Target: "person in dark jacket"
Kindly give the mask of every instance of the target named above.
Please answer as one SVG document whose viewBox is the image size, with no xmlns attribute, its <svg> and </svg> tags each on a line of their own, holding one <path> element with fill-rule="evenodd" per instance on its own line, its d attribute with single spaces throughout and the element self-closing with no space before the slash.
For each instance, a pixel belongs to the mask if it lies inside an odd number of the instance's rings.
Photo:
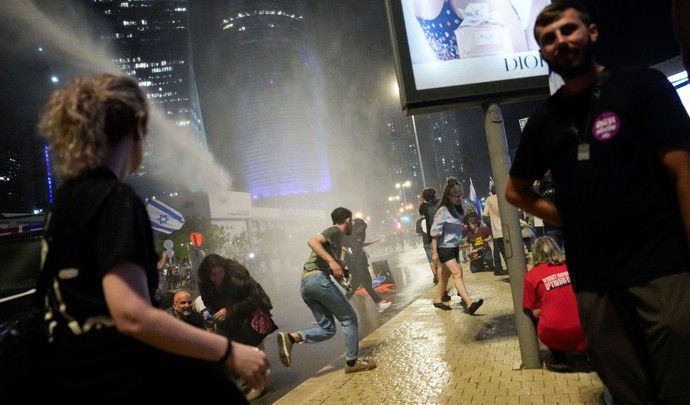
<svg viewBox="0 0 690 405">
<path fill-rule="evenodd" d="M 209 254 L 202 261 L 198 269 L 199 289 L 206 310 L 212 315 L 215 322 L 215 332 L 237 342 L 257 347 L 261 347 L 266 336 L 277 328 L 270 318 L 265 320 L 269 323 L 270 329 L 263 333 L 255 329 L 255 311 L 260 310 L 269 317 L 272 306 L 270 299 L 258 282 L 252 278 L 246 267 L 234 260 L 215 254 Z M 245 393 L 247 399 L 254 399 L 263 394 L 263 389 L 251 388 L 244 379 L 236 379 L 237 386 Z"/>
</svg>

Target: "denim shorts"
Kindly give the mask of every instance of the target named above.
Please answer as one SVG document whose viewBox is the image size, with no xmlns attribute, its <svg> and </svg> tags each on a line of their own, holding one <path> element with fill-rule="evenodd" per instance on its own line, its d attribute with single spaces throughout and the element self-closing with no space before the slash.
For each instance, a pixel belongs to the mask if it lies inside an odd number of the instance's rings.
<svg viewBox="0 0 690 405">
<path fill-rule="evenodd" d="M 444 263 L 454 259 L 459 262 L 459 247 L 438 247 L 437 250 L 439 257 L 440 263 Z"/>
<path fill-rule="evenodd" d="M 433 252 L 432 249 L 431 244 L 424 244 L 424 248 L 427 258 L 429 262 L 432 262 L 432 256 Z"/>
</svg>

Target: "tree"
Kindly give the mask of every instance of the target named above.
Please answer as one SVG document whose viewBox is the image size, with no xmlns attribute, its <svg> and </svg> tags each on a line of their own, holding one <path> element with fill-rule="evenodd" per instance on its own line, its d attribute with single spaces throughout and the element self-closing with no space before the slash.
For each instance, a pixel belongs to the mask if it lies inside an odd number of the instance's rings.
<svg viewBox="0 0 690 405">
<path fill-rule="evenodd" d="M 196 216 L 194 217 L 185 218 L 185 222 L 181 229 L 175 231 L 168 235 L 158 238 L 163 240 L 168 239 L 173 240 L 174 259 L 184 260 L 189 258 L 193 247 L 191 244 L 190 237 L 192 233 L 197 232 L 203 236 L 203 242 L 201 248 L 205 249 L 207 248 L 212 252 L 223 252 L 231 244 L 231 239 L 227 231 L 221 226 L 211 223 L 210 219 Z"/>
</svg>

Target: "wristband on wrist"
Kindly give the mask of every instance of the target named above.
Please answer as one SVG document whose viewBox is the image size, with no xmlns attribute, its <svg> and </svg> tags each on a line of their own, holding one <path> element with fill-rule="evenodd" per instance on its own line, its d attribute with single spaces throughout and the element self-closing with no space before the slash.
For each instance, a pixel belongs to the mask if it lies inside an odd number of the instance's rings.
<svg viewBox="0 0 690 405">
<path fill-rule="evenodd" d="M 232 345 L 232 341 L 229 339 L 227 339 L 227 348 L 225 353 L 219 361 L 218 359 L 218 363 L 225 363 L 229 357 L 230 358 L 232 355 L 233 350 Z"/>
</svg>

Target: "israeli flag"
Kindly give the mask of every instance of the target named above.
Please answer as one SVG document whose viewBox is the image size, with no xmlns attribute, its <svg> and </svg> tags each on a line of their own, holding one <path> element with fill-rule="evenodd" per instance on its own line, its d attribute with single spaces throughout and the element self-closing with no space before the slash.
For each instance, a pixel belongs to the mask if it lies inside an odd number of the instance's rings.
<svg viewBox="0 0 690 405">
<path fill-rule="evenodd" d="M 185 221 L 182 215 L 169 206 L 157 200 L 152 199 L 148 203 L 146 208 L 150 219 L 151 225 L 153 229 L 164 233 L 169 234 L 176 230 L 180 229 L 183 225 Z"/>
<path fill-rule="evenodd" d="M 481 217 L 482 207 L 480 201 L 478 200 L 476 192 L 472 182 L 472 181 L 471 177 L 470 180 L 469 201 L 474 207 L 475 207 L 479 216 L 480 219 Z"/>
</svg>

